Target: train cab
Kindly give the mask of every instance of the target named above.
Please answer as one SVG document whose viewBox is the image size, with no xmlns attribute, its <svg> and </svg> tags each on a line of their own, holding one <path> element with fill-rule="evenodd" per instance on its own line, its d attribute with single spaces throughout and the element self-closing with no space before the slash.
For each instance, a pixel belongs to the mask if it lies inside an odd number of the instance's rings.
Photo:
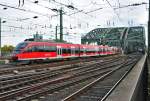
<svg viewBox="0 0 150 101">
<path fill-rule="evenodd" d="M 27 42 L 21 42 L 23 43 L 19 43 L 13 51 L 12 56 L 12 60 L 16 61 L 17 59 L 18 61 L 18 54 L 21 54 L 22 53 L 24 49 L 28 44 Z"/>
</svg>

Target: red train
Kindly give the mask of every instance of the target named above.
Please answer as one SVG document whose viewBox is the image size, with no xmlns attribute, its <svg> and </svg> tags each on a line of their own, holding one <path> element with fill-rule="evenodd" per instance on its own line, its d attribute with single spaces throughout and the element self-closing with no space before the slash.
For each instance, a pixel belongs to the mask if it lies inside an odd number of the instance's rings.
<svg viewBox="0 0 150 101">
<path fill-rule="evenodd" d="M 105 55 L 117 54 L 119 51 L 119 49 L 115 47 L 103 46 L 89 45 L 71 44 L 64 43 L 46 42 L 42 42 L 28 41 L 24 41 L 26 42 L 19 43 L 16 47 L 13 52 L 12 59 L 13 61 L 32 60 L 34 61 L 35 60 L 59 59 L 69 58 L 82 57 L 96 56 Z"/>
</svg>

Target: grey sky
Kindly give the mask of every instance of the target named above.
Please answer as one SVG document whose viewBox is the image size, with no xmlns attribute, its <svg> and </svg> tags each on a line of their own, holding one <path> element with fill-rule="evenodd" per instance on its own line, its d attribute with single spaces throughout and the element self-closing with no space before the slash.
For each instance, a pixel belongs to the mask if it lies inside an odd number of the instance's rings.
<svg viewBox="0 0 150 101">
<path fill-rule="evenodd" d="M 80 36 L 85 33 L 86 33 L 91 30 L 98 27 L 106 27 L 127 26 L 137 26 L 142 24 L 143 25 L 147 26 L 148 12 L 148 5 L 146 4 L 138 6 L 134 6 L 117 9 L 114 8 L 122 7 L 136 3 L 140 3 L 144 2 L 148 3 L 148 0 L 37 0 L 39 1 L 38 5 L 32 2 L 36 1 L 34 0 L 25 0 L 24 5 L 21 1 L 19 7 L 19 0 L 0 0 L 0 4 L 6 5 L 17 8 L 22 9 L 27 11 L 23 11 L 12 8 L 7 7 L 6 11 L 5 9 L 4 11 L 4 6 L 0 6 L 0 16 L 2 19 L 2 21 L 6 21 L 6 23 L 2 23 L 2 45 L 7 44 L 15 45 L 25 39 L 30 37 L 37 32 L 44 35 L 44 38 L 50 38 L 54 39 L 55 37 L 55 26 L 60 24 L 59 23 L 59 16 L 54 16 L 58 14 L 58 13 L 51 11 L 53 10 L 47 9 L 49 8 L 53 9 L 54 8 L 60 9 L 62 7 L 65 13 L 63 17 L 64 29 L 64 34 L 69 33 L 69 36 L 64 35 L 65 39 L 71 42 L 78 43 L 80 43 Z M 62 3 L 68 5 L 73 5 L 76 9 L 72 10 L 63 5 L 59 4 Z M 39 17 L 37 19 L 33 19 L 34 15 Z M 77 13 L 78 11 L 82 11 L 78 13 Z M 72 15 L 70 16 L 71 13 Z"/>
</svg>

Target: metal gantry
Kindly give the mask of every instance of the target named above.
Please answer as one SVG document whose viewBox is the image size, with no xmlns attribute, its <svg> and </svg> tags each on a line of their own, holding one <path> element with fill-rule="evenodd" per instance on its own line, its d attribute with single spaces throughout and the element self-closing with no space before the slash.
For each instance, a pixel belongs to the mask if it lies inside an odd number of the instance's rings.
<svg viewBox="0 0 150 101">
<path fill-rule="evenodd" d="M 81 42 L 83 44 L 89 44 L 96 43 L 98 45 L 104 45 L 120 47 L 127 53 L 130 52 L 142 50 L 145 50 L 145 32 L 144 27 L 140 26 L 136 26 L 134 27 L 124 27 L 108 28 L 98 28 L 91 31 L 84 36 L 82 37 Z"/>
<path fill-rule="evenodd" d="M 126 30 L 126 28 L 124 27 L 121 27 L 117 28 L 111 28 L 110 32 L 107 33 L 105 37 L 105 41 L 106 39 L 105 43 L 106 45 L 113 46 L 122 47 L 123 41 L 123 37 Z"/>
<path fill-rule="evenodd" d="M 116 46 L 121 46 L 122 39 L 123 35 L 126 30 L 126 28 L 124 27 L 119 27 L 115 28 L 98 28 L 91 31 L 84 36 L 83 36 L 81 40 L 82 44 L 87 44 L 85 43 L 91 44 L 93 42 L 99 45 L 103 45 Z"/>
<path fill-rule="evenodd" d="M 99 45 L 104 43 L 104 38 L 106 33 L 110 31 L 110 29 L 106 28 L 98 28 L 96 29 L 95 29 L 91 31 L 81 38 L 81 43 L 84 44 L 90 44 L 95 43 Z"/>
<path fill-rule="evenodd" d="M 125 35 L 124 42 L 124 49 L 126 52 L 130 52 L 142 50 L 145 50 L 146 47 L 145 42 L 145 32 L 144 27 L 138 26 L 136 27 L 129 27 Z"/>
</svg>

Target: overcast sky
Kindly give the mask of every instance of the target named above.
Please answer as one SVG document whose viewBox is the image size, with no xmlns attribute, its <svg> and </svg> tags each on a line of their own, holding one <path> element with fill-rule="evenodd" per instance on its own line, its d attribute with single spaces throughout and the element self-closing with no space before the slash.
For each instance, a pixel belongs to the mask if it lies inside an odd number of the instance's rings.
<svg viewBox="0 0 150 101">
<path fill-rule="evenodd" d="M 52 9 L 58 9 L 62 8 L 65 14 L 63 15 L 64 35 L 64 39 L 70 42 L 76 43 L 80 43 L 80 37 L 91 30 L 95 28 L 104 27 L 135 26 L 137 26 L 142 25 L 147 26 L 148 16 L 148 4 L 145 4 L 137 6 L 128 6 L 127 8 L 127 5 L 131 5 L 137 3 L 141 4 L 143 2 L 148 3 L 148 0 L 25 0 L 23 4 L 23 0 L 20 0 L 20 4 L 18 0 L 0 0 L 0 16 L 2 20 L 2 22 L 7 21 L 4 23 L 2 23 L 2 45 L 9 44 L 14 46 L 25 39 L 31 37 L 37 32 L 42 35 L 47 39 L 51 38 L 52 39 L 56 38 L 55 37 L 55 27 L 60 24 L 59 23 L 59 18 L 58 13 L 51 10 Z M 75 7 L 75 9 L 70 9 L 65 6 L 70 5 L 71 5 Z M 36 16 L 38 16 L 38 18 L 32 18 Z M 38 3 L 33 3 L 36 1 L 38 1 Z M 10 7 L 5 7 L 8 6 Z"/>
</svg>

